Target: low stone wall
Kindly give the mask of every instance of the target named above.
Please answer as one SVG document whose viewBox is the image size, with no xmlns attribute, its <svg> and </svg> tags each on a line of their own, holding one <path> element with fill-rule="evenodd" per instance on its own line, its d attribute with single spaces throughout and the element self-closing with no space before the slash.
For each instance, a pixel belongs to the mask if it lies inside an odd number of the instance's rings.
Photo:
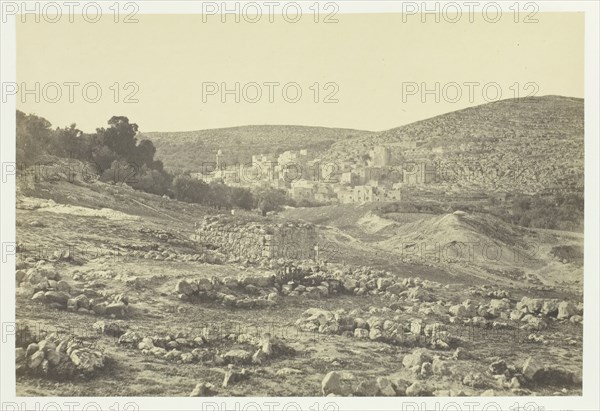
<svg viewBox="0 0 600 411">
<path fill-rule="evenodd" d="M 245 258 L 260 259 L 264 258 L 271 259 L 310 260 L 316 259 L 318 240 L 318 231 L 313 225 L 296 223 L 276 224 L 266 224 L 251 222 L 229 221 L 225 218 L 215 217 L 206 217 L 200 222 L 196 224 L 195 239 L 200 242 L 208 249 L 216 249 L 225 255 Z"/>
</svg>

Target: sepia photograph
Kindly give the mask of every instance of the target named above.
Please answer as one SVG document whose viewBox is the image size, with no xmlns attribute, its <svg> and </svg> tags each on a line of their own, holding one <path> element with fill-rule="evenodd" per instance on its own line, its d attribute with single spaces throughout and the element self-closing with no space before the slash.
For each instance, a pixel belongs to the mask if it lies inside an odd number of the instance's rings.
<svg viewBox="0 0 600 411">
<path fill-rule="evenodd" d="M 108 409 L 297 410 L 393 409 L 398 410 L 587 410 L 600 406 L 598 394 L 598 48 L 599 6 L 596 2 L 215 1 L 2 2 L 2 410 Z"/>
</svg>

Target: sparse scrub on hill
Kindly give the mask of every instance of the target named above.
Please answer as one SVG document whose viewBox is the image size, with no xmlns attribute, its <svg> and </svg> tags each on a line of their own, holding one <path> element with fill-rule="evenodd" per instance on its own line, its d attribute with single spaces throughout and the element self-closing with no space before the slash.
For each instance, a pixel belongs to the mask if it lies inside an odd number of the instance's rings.
<svg viewBox="0 0 600 411">
<path fill-rule="evenodd" d="M 515 198 L 511 212 L 507 217 L 512 223 L 533 228 L 540 228 L 573 231 L 581 231 L 583 227 L 584 199 L 583 193 L 571 193 L 569 194 L 561 194 L 550 196 L 522 196 Z"/>
</svg>

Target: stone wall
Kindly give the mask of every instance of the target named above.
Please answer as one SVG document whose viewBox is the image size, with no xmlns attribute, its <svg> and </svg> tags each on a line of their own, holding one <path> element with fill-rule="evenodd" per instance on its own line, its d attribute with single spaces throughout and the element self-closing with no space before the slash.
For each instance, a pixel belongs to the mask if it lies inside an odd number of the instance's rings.
<svg viewBox="0 0 600 411">
<path fill-rule="evenodd" d="M 258 259 L 271 259 L 314 260 L 316 256 L 316 247 L 318 243 L 318 233 L 317 228 L 310 224 L 298 223 L 289 223 L 281 224 L 238 221 L 227 218 L 207 216 L 201 222 L 197 223 L 195 231 L 195 239 L 208 249 L 214 249 L 231 257 Z"/>
</svg>

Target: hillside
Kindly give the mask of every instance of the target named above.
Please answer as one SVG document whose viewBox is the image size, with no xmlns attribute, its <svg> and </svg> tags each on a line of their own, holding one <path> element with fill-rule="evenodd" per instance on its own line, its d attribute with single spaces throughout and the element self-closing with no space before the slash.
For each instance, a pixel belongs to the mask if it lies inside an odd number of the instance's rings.
<svg viewBox="0 0 600 411">
<path fill-rule="evenodd" d="M 224 162 L 230 164 L 245 163 L 251 161 L 252 154 L 271 153 L 275 150 L 279 153 L 288 150 L 306 149 L 320 153 L 330 148 L 335 142 L 344 141 L 358 137 L 366 137 L 375 134 L 368 131 L 319 127 L 276 125 L 252 125 L 238 127 L 204 130 L 177 132 L 151 132 L 145 133 L 140 137 L 151 140 L 157 148 L 156 157 L 162 160 L 166 168 L 173 171 L 190 170 L 200 170 L 204 162 L 214 162 L 217 150 L 222 149 Z"/>
<path fill-rule="evenodd" d="M 564 189 L 580 191 L 583 185 L 584 133 L 584 103 L 582 99 L 557 96 L 544 96 L 498 101 L 445 114 L 368 136 L 360 136 L 334 144 L 323 159 L 335 162 L 350 160 L 359 162 L 362 155 L 378 144 L 389 147 L 392 153 L 392 162 L 396 165 L 412 162 L 422 162 L 426 164 L 437 164 L 437 178 L 443 180 L 444 184 L 453 183 L 460 187 L 482 188 L 486 190 L 502 189 L 529 192 L 537 192 L 547 189 Z"/>
</svg>

